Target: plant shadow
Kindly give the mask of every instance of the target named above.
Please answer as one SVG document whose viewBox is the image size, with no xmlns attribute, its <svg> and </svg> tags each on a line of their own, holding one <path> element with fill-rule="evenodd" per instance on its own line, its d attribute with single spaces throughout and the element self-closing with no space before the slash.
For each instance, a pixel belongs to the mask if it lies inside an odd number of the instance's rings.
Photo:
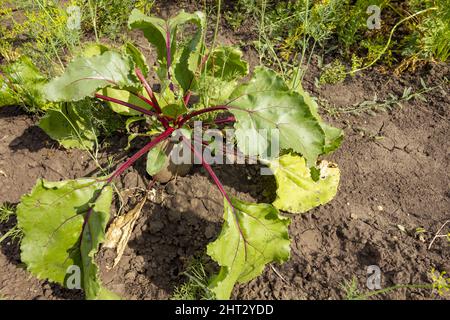
<svg viewBox="0 0 450 320">
<path fill-rule="evenodd" d="M 16 151 L 22 150 L 26 150 L 32 152 L 36 152 L 42 149 L 51 148 L 59 148 L 58 144 L 47 135 L 42 129 L 37 126 L 30 126 L 25 129 L 22 135 L 17 137 L 13 139 L 9 145 L 10 149 Z"/>
<path fill-rule="evenodd" d="M 258 202 L 271 203 L 275 200 L 277 187 L 275 177 L 272 175 L 263 175 L 261 170 L 263 166 L 256 164 L 224 164 L 222 165 L 213 165 L 212 168 L 223 185 L 240 193 L 245 193 L 249 195 Z M 200 166 L 196 166 L 192 172 L 198 172 L 207 177 L 214 187 L 216 187 L 214 182 L 205 169 Z"/>
<path fill-rule="evenodd" d="M 113 270 L 103 272 L 102 279 L 108 287 L 120 295 L 125 295 L 132 298 L 141 299 L 165 299 L 173 294 L 174 288 L 182 284 L 186 279 L 182 274 L 188 267 L 194 258 L 204 254 L 206 246 L 218 236 L 221 228 L 221 223 L 204 219 L 192 209 L 178 210 L 171 205 L 146 203 L 137 222 L 123 257 L 117 266 Z M 101 255 L 102 265 L 112 265 L 113 256 L 103 251 Z M 205 266 L 208 270 L 216 267 L 209 264 Z"/>
</svg>

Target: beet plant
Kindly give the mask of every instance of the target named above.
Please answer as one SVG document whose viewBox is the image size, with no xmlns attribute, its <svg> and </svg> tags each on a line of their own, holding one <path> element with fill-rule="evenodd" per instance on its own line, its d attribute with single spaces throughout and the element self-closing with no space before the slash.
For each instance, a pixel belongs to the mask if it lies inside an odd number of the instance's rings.
<svg viewBox="0 0 450 320">
<path fill-rule="evenodd" d="M 341 130 L 329 126 L 319 117 L 317 105 L 301 87 L 287 83 L 274 71 L 265 67 L 256 67 L 250 80 L 244 81 L 249 72 L 249 67 L 240 50 L 226 46 L 208 48 L 205 44 L 206 22 L 202 12 L 188 13 L 183 11 L 166 21 L 155 17 L 148 17 L 135 9 L 129 19 L 129 28 L 140 30 L 156 50 L 157 64 L 153 71 L 148 65 L 142 53 L 131 43 L 120 49 L 112 49 L 99 45 L 73 60 L 62 74 L 45 85 L 44 92 L 49 103 L 71 103 L 90 98 L 99 99 L 120 114 L 145 119 L 151 136 L 147 144 L 107 176 L 55 182 L 39 180 L 31 193 L 23 197 L 17 209 L 18 223 L 24 234 L 21 246 L 21 256 L 29 271 L 39 278 L 69 286 L 71 271 L 78 266 L 81 273 L 81 285 L 87 299 L 118 298 L 102 286 L 94 259 L 99 247 L 104 240 L 113 196 L 112 183 L 140 158 L 147 155 L 147 169 L 150 175 L 159 172 L 170 159 L 162 146 L 169 141 L 184 153 L 191 153 L 193 159 L 204 167 L 224 197 L 224 223 L 220 235 L 207 248 L 207 253 L 221 268 L 211 279 L 208 287 L 217 299 L 229 299 L 235 283 L 245 283 L 261 274 L 266 264 L 287 262 L 290 255 L 290 242 L 288 234 L 289 218 L 280 214 L 280 210 L 289 213 L 302 213 L 331 200 L 336 194 L 339 181 L 339 170 L 335 164 L 317 159 L 333 151 L 340 145 L 343 136 Z M 228 195 L 206 156 L 229 152 L 232 156 L 256 160 L 274 175 L 277 182 L 277 196 L 273 203 L 248 203 Z M 228 128 L 234 130 L 233 142 L 221 146 L 219 138 L 205 139 L 203 133 L 213 128 L 222 133 Z M 188 40 L 177 41 L 177 29 L 186 24 L 195 27 Z M 146 80 L 151 72 L 155 72 L 159 80 L 159 90 L 154 90 Z M 59 128 L 47 125 L 45 131 L 50 132 Z M 194 126 L 195 120 L 202 121 L 200 126 Z M 194 132 L 201 130 L 200 138 Z"/>
</svg>

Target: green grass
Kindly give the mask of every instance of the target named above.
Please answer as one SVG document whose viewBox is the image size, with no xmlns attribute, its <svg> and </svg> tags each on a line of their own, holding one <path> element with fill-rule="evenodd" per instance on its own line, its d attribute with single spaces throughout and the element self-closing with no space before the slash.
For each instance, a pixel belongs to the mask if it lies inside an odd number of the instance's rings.
<svg viewBox="0 0 450 320">
<path fill-rule="evenodd" d="M 204 263 L 201 258 L 194 258 L 191 262 L 187 269 L 183 274 L 187 279 L 187 281 L 181 285 L 175 288 L 171 298 L 173 300 L 209 300 L 214 299 L 214 294 L 208 289 L 209 277 L 205 269 Z"/>
<path fill-rule="evenodd" d="M 445 270 L 440 272 L 432 268 L 429 273 L 430 283 L 420 284 L 399 284 L 377 290 L 366 292 L 361 291 L 358 286 L 358 282 L 356 277 L 353 277 L 351 281 L 347 281 L 340 285 L 344 293 L 344 299 L 349 300 L 366 300 L 372 297 L 389 293 L 400 289 L 417 290 L 428 290 L 437 297 L 447 297 L 450 293 L 450 278 Z"/>
<path fill-rule="evenodd" d="M 122 42 L 126 41 L 127 37 L 126 31 L 128 18 L 132 10 L 136 8 L 141 10 L 148 15 L 151 11 L 155 2 L 154 0 L 93 0 L 75 0 L 74 3 L 82 8 L 82 12 L 86 13 L 83 20 L 83 31 L 86 33 L 93 33 L 97 41 L 101 38 L 106 38 L 110 40 Z"/>
<path fill-rule="evenodd" d="M 9 222 L 11 218 L 15 215 L 15 210 L 16 210 L 15 206 L 12 205 L 8 203 L 4 203 L 0 205 L 0 224 L 4 224 Z M 0 238 L 0 244 L 5 240 L 9 238 L 10 239 L 14 241 L 18 240 L 19 242 L 22 237 L 22 231 L 18 228 L 17 224 L 10 229 L 3 235 Z"/>
<path fill-rule="evenodd" d="M 240 0 L 235 2 L 234 10 L 228 9 L 225 13 L 225 19 L 234 30 L 239 30 L 243 22 L 250 19 L 256 22 L 254 29 L 248 31 L 256 34 L 254 44 L 259 53 L 261 62 L 276 67 L 286 80 L 292 80 L 295 84 L 303 79 L 309 68 L 312 55 L 325 56 L 337 55 L 353 67 L 344 73 L 350 75 L 376 65 L 382 65 L 402 71 L 406 68 L 414 65 L 421 60 L 432 61 L 436 60 L 447 61 L 450 54 L 450 0 L 409 0 L 401 3 L 393 0 L 329 0 L 325 1 L 319 0 L 277 1 L 269 0 Z M 369 30 L 367 26 L 369 15 L 366 11 L 371 4 L 381 7 L 381 29 Z M 342 68 L 339 68 L 339 76 L 335 79 L 329 76 L 323 79 L 324 83 L 331 83 L 342 80 Z M 286 71 L 295 68 L 293 73 Z"/>
<path fill-rule="evenodd" d="M 11 205 L 13 204 L 6 203 L 4 203 L 0 205 L 0 224 L 3 224 L 9 221 L 12 216 L 15 215 L 15 206 Z"/>
</svg>

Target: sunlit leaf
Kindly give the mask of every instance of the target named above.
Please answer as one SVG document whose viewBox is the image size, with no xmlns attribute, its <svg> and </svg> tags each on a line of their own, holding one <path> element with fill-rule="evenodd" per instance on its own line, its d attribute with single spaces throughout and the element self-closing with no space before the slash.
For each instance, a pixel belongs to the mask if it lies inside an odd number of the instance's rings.
<svg viewBox="0 0 450 320">
<path fill-rule="evenodd" d="M 162 170 L 167 163 L 168 162 L 168 158 L 165 153 L 163 147 L 159 146 L 157 146 L 151 150 L 148 154 L 147 157 L 146 170 L 148 174 L 152 176 Z"/>
<path fill-rule="evenodd" d="M 277 183 L 277 197 L 273 204 L 278 209 L 292 213 L 303 213 L 317 206 L 322 205 L 332 200 L 335 196 L 337 192 L 340 178 L 340 172 L 335 164 L 323 160 L 319 165 L 318 180 L 316 181 L 311 175 L 311 170 L 306 165 L 305 159 L 299 156 L 290 154 L 286 154 L 275 160 L 270 163 L 270 168 L 274 173 Z"/>
<path fill-rule="evenodd" d="M 76 266 L 80 267 L 82 279 L 81 284 L 87 299 L 104 299 L 117 297 L 102 287 L 98 275 L 98 269 L 93 258 L 104 239 L 105 230 L 109 217 L 109 212 L 112 200 L 112 189 L 103 182 L 99 182 L 94 179 L 79 179 L 56 182 L 50 182 L 40 179 L 30 194 L 23 196 L 17 208 L 17 217 L 19 226 L 24 235 L 21 244 L 21 260 L 26 264 L 29 271 L 38 278 L 65 285 L 69 276 L 68 271 L 70 267 Z M 85 219 L 88 220 L 84 227 Z"/>
<path fill-rule="evenodd" d="M 129 57 L 125 57 L 113 51 L 107 51 L 102 54 L 90 57 L 79 57 L 72 61 L 67 67 L 63 75 L 52 80 L 44 88 L 47 99 L 54 102 L 61 101 L 78 101 L 88 97 L 93 97 L 98 90 L 107 87 L 113 87 L 118 88 L 131 87 L 136 85 L 136 80 L 133 74 L 133 63 Z"/>
<path fill-rule="evenodd" d="M 266 156 L 271 155 L 272 143 L 276 144 L 282 149 L 291 149 L 301 154 L 307 159 L 310 166 L 315 164 L 317 157 L 323 153 L 325 142 L 325 134 L 317 118 L 304 99 L 299 93 L 290 91 L 282 79 L 272 70 L 262 67 L 258 67 L 249 83 L 237 88 L 231 97 L 230 110 L 236 117 L 235 129 L 239 148 L 246 154 L 253 156 L 261 155 Z"/>
<path fill-rule="evenodd" d="M 144 76 L 148 76 L 150 70 L 147 64 L 145 56 L 142 53 L 138 48 L 128 41 L 125 46 L 125 50 L 128 55 L 130 55 L 135 65 L 135 67 L 139 68 L 142 72 Z"/>
<path fill-rule="evenodd" d="M 68 149 L 74 148 L 91 150 L 94 146 L 96 138 L 96 133 L 88 113 L 87 115 L 82 109 L 92 107 L 87 101 L 76 103 L 63 103 L 55 104 L 51 109 L 47 110 L 46 114 L 39 122 L 39 127 L 45 131 L 51 138 L 57 141 L 63 146 Z"/>
<path fill-rule="evenodd" d="M 211 53 L 207 63 L 207 68 L 209 75 L 227 81 L 236 80 L 241 78 L 247 75 L 249 71 L 249 64 L 241 57 L 243 56 L 242 51 L 237 48 L 228 46 L 222 46 L 217 48 Z"/>
<path fill-rule="evenodd" d="M 23 56 L 16 62 L 6 66 L 0 67 L 0 107 L 3 106 L 17 104 L 24 104 L 29 107 L 40 109 L 46 109 L 49 105 L 45 100 L 43 96 L 43 88 L 47 81 L 46 79 L 28 57 Z"/>
<path fill-rule="evenodd" d="M 167 80 L 167 50 L 166 43 L 169 42 L 171 47 L 171 60 L 175 64 L 174 58 L 180 56 L 182 64 L 178 66 L 179 70 L 176 73 L 179 82 L 182 87 L 186 89 L 189 85 L 193 67 L 189 68 L 189 61 L 192 65 L 194 60 L 188 61 L 191 57 L 191 53 L 197 51 L 205 21 L 203 12 L 187 13 L 182 10 L 176 16 L 171 18 L 166 21 L 159 18 L 147 16 L 139 10 L 135 9 L 131 13 L 128 24 L 131 29 L 138 29 L 142 30 L 144 35 L 150 43 L 156 47 L 159 64 L 158 74 L 163 81 Z M 184 53 L 177 54 L 177 46 L 176 37 L 178 27 L 186 23 L 195 23 L 198 27 L 198 31 L 189 44 L 184 49 Z M 170 39 L 166 38 L 170 35 Z"/>
<path fill-rule="evenodd" d="M 108 87 L 102 90 L 102 94 L 106 96 L 127 102 L 144 109 L 151 110 L 152 108 L 151 106 L 139 98 L 134 94 L 133 95 L 130 91 L 117 89 L 110 87 Z M 111 107 L 113 111 L 119 114 L 129 116 L 141 115 L 141 113 L 125 106 L 112 102 L 107 101 L 107 104 Z M 140 94 L 148 99 L 148 94 L 145 92 L 140 92 Z"/>
<path fill-rule="evenodd" d="M 341 144 L 343 140 L 344 136 L 343 130 L 332 126 L 324 122 L 320 116 L 318 111 L 319 107 L 315 100 L 313 100 L 309 93 L 302 88 L 300 84 L 296 90 L 301 94 L 304 99 L 305 103 L 309 106 L 314 116 L 318 119 L 319 123 L 323 130 L 325 134 L 325 143 L 323 151 L 323 154 L 327 154 L 337 149 Z"/>
<path fill-rule="evenodd" d="M 266 264 L 273 262 L 283 263 L 289 259 L 290 251 L 290 243 L 288 232 L 289 219 L 281 216 L 276 208 L 269 204 L 262 204 L 248 203 L 233 198 L 234 211 L 227 201 L 224 202 L 224 224 L 218 239 L 208 245 L 207 253 L 221 266 L 219 274 L 214 277 L 209 287 L 218 299 L 229 299 L 235 283 L 242 283 L 250 281 L 262 273 Z"/>
</svg>

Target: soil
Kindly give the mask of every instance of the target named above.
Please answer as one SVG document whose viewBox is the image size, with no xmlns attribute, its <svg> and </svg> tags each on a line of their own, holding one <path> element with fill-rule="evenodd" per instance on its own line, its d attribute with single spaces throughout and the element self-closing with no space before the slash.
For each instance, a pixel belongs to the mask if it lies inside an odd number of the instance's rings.
<svg viewBox="0 0 450 320">
<path fill-rule="evenodd" d="M 448 241 L 441 237 L 428 249 L 433 236 L 450 216 L 450 102 L 449 87 L 426 94 L 427 102 L 411 100 L 389 112 L 375 114 L 345 115 L 328 119 L 332 124 L 345 130 L 345 139 L 341 148 L 328 158 L 337 163 L 341 170 L 341 184 L 336 198 L 328 204 L 301 215 L 291 215 L 290 233 L 292 251 L 290 261 L 282 265 L 267 266 L 263 274 L 249 283 L 236 286 L 232 297 L 236 299 L 344 299 L 345 295 L 342 284 L 355 278 L 361 290 L 366 292 L 367 266 L 376 265 L 381 269 L 382 288 L 398 284 L 417 284 L 430 283 L 429 271 L 433 269 L 450 271 L 450 253 Z M 223 212 L 221 195 L 205 171 L 196 165 L 187 176 L 177 178 L 169 183 L 156 185 L 157 197 L 146 203 L 136 224 L 130 241 L 119 264 L 112 271 L 107 268 L 115 257 L 112 249 L 102 249 L 98 257 L 102 280 L 106 286 L 126 299 L 169 299 L 175 287 L 187 280 L 182 274 L 193 257 L 203 254 L 207 244 L 215 239 L 220 231 Z M 36 119 L 15 108 L 0 108 L 0 202 L 18 203 L 22 194 L 30 191 L 38 177 L 55 180 L 87 176 L 96 171 L 85 152 L 61 149 L 36 126 Z M 313 66 L 305 80 L 307 90 L 337 106 L 346 106 L 372 99 L 376 92 L 380 100 L 392 93 L 401 95 L 405 87 L 420 88 L 419 74 L 430 87 L 449 75 L 449 65 L 436 64 L 424 67 L 414 74 L 404 74 L 400 77 L 375 71 L 351 78 L 341 84 L 323 86 L 319 89 L 313 85 L 318 72 Z M 83 299 L 82 292 L 67 290 L 31 276 L 20 261 L 17 241 L 8 240 L 0 245 L 0 299 Z M 260 176 L 256 166 L 237 165 L 214 168 L 230 194 L 249 201 L 270 201 L 273 197 L 274 178 Z M 149 180 L 144 169 L 145 161 L 141 161 L 120 180 L 119 186 L 130 196 L 126 208 L 130 208 L 136 203 Z M 378 299 L 423 299 L 438 298 L 430 290 L 402 289 L 374 297 Z M 13 219 L 0 227 L 0 236 L 15 223 Z M 252 61 L 256 60 L 254 51 L 248 50 L 245 55 Z M 117 150 L 125 143 L 123 137 L 116 137 Z M 419 236 L 415 231 L 419 226 L 427 231 Z M 104 157 L 114 151 L 104 151 Z"/>
</svg>

